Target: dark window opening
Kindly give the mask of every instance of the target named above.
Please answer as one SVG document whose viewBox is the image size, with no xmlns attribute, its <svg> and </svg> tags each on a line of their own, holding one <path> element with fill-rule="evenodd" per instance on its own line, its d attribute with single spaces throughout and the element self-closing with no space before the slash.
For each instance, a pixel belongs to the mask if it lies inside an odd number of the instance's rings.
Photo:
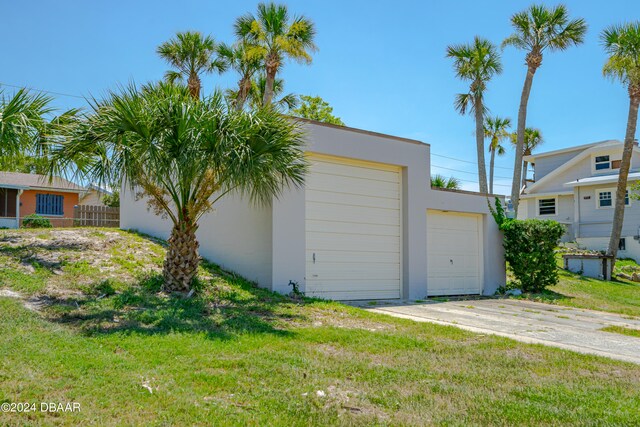
<svg viewBox="0 0 640 427">
<path fill-rule="evenodd" d="M 50 194 L 36 194 L 36 214 L 43 215 L 53 215 L 62 216 L 64 213 L 63 209 L 64 201 L 64 196 L 60 195 Z"/>
<path fill-rule="evenodd" d="M 618 250 L 622 251 L 626 250 L 626 240 L 625 238 L 621 238 L 619 242 L 619 245 Z"/>
</svg>

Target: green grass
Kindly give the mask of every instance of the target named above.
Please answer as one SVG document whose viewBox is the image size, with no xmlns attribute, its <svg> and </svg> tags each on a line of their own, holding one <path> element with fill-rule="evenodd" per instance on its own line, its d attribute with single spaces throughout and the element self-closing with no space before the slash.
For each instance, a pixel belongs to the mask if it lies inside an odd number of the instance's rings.
<svg viewBox="0 0 640 427">
<path fill-rule="evenodd" d="M 559 284 L 548 288 L 545 292 L 536 294 L 524 294 L 515 298 L 525 299 L 571 307 L 611 312 L 633 317 L 640 317 L 640 283 L 621 279 L 610 281 L 605 281 L 593 278 L 585 277 L 560 269 L 559 274 Z M 624 260 L 616 261 L 616 272 L 621 271 L 629 272 L 634 269 L 640 271 L 640 267 L 632 260 Z M 559 266 L 561 266 L 561 257 L 559 257 Z"/>
<path fill-rule="evenodd" d="M 616 333 L 629 336 L 638 337 L 640 338 L 640 329 L 636 329 L 628 328 L 620 326 L 611 325 L 600 329 L 603 331 L 615 333 Z"/>
<path fill-rule="evenodd" d="M 455 425 L 501 425 L 582 424 L 587 420 L 600 425 L 632 425 L 640 423 L 640 366 L 486 335 L 478 335 L 452 327 L 396 319 L 336 303 L 310 299 L 294 300 L 260 288 L 207 262 L 203 264 L 198 277 L 200 292 L 189 300 L 160 293 L 161 280 L 153 264 L 136 273 L 112 259 L 95 262 L 82 256 L 82 250 L 74 252 L 65 265 L 52 265 L 46 249 L 37 249 L 39 260 L 48 262 L 39 290 L 27 288 L 22 293 L 52 304 L 38 311 L 25 308 L 26 299 L 0 298 L 0 402 L 80 402 L 82 412 L 60 414 L 35 413 L 21 414 L 0 413 L 0 424 L 123 425 L 398 425 L 450 424 Z M 125 259 L 132 250 L 152 263 L 165 249 L 142 236 L 119 232 L 121 238 L 111 242 L 128 250 L 111 256 Z M 27 233 L 0 232 L 0 254 L 6 264 L 0 272 L 5 287 L 16 290 L 15 283 L 3 278 L 19 264 L 28 247 L 18 251 L 5 250 L 3 235 Z"/>
</svg>

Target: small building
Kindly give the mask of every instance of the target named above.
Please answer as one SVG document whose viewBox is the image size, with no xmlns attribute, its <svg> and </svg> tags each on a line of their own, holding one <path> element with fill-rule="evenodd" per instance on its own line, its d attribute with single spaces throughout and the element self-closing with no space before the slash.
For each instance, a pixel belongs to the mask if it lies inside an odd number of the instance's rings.
<svg viewBox="0 0 640 427">
<path fill-rule="evenodd" d="M 506 280 L 501 234 L 488 209 L 488 197 L 493 201 L 493 195 L 434 189 L 430 187 L 430 146 L 423 142 L 346 127 L 302 120 L 307 139 L 306 154 L 311 165 L 302 188 L 288 190 L 268 206 L 255 206 L 238 196 L 227 196 L 215 204 L 214 210 L 202 217 L 197 235 L 202 256 L 271 290 L 283 293 L 291 292 L 290 282 L 296 282 L 305 295 L 338 300 L 381 299 L 418 299 L 427 296 L 472 294 L 493 294 Z M 121 191 L 121 228 L 137 230 L 161 238 L 167 238 L 172 228 L 170 222 L 148 210 L 146 200 L 138 198 L 126 185 Z"/>
<path fill-rule="evenodd" d="M 80 201 L 79 199 L 78 205 L 102 206 L 106 206 L 104 202 L 104 197 L 113 195 L 113 191 L 109 188 L 105 188 L 94 184 L 90 184 L 86 189 L 80 196 Z"/>
<path fill-rule="evenodd" d="M 53 227 L 73 226 L 73 207 L 78 204 L 80 194 L 86 191 L 83 187 L 59 177 L 54 177 L 51 181 L 47 176 L 27 173 L 0 172 L 0 228 L 18 228 L 26 215 L 37 214 L 50 219 Z"/>
</svg>

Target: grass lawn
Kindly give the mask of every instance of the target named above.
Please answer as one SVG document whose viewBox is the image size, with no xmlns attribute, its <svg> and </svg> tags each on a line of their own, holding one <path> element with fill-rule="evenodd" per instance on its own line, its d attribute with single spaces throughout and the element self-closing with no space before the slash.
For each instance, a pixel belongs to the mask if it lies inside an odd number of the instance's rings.
<svg viewBox="0 0 640 427">
<path fill-rule="evenodd" d="M 159 425 L 447 425 L 640 424 L 640 366 L 496 337 L 469 333 L 456 328 L 396 319 L 331 302 L 292 299 L 268 292 L 207 262 L 198 273 L 199 294 L 189 300 L 159 293 L 159 270 L 165 249 L 159 243 L 139 235 L 111 230 L 78 229 L 45 231 L 0 231 L 0 287 L 6 296 L 0 299 L 0 402 L 79 402 L 82 411 L 73 413 L 0 413 L 0 424 Z"/>
<path fill-rule="evenodd" d="M 525 294 L 514 298 L 520 298 L 572 307 L 611 312 L 633 317 L 640 317 L 640 283 L 622 279 L 617 279 L 613 281 L 605 281 L 578 275 L 562 269 L 562 259 L 559 255 L 558 261 L 560 281 L 556 286 L 549 287 L 546 292 L 538 294 Z M 618 260 L 615 268 L 616 272 L 629 272 L 633 270 L 640 271 L 640 267 L 633 260 Z"/>
</svg>

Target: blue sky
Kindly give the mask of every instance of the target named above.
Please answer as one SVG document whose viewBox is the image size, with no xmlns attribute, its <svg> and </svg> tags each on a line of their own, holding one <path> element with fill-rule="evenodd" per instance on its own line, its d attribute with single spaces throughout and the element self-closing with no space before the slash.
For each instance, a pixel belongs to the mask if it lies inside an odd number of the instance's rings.
<svg viewBox="0 0 640 427">
<path fill-rule="evenodd" d="M 465 90 L 465 83 L 456 80 L 444 50 L 448 44 L 468 42 L 477 34 L 499 43 L 511 32 L 509 17 L 532 2 L 516 0 L 456 1 L 315 1 L 286 1 L 292 13 L 306 15 L 316 23 L 318 51 L 311 66 L 288 63 L 283 72 L 288 92 L 323 96 L 348 126 L 418 139 L 431 144 L 433 172 L 461 178 L 466 189 L 477 189 L 475 148 L 472 117 L 458 115 L 453 108 L 454 94 Z M 100 95 L 108 89 L 133 80 L 139 83 L 160 79 L 167 67 L 155 54 L 155 47 L 178 31 L 199 30 L 227 43 L 233 41 L 232 25 L 236 17 L 256 9 L 256 1 L 91 1 L 39 1 L 3 2 L 0 31 L 3 47 L 0 57 L 0 83 L 30 87 L 79 96 Z M 585 18 L 590 26 L 585 44 L 565 52 L 547 54 L 535 78 L 529 105 L 528 125 L 541 128 L 545 139 L 542 151 L 624 136 L 628 99 L 624 87 L 602 78 L 601 69 L 605 57 L 599 42 L 599 32 L 608 25 L 640 18 L 640 2 L 631 0 L 585 1 L 565 1 L 572 16 Z M 525 71 L 523 52 L 509 48 L 503 52 L 504 73 L 490 83 L 486 100 L 491 112 L 515 120 Z M 204 78 L 205 91 L 236 85 L 237 75 L 229 74 Z M 510 177 L 513 166 L 513 153 L 511 149 L 506 156 L 497 159 L 497 177 Z M 85 105 L 83 99 L 57 95 L 55 104 L 62 108 Z M 507 193 L 509 179 L 498 178 L 496 192 Z"/>
</svg>

